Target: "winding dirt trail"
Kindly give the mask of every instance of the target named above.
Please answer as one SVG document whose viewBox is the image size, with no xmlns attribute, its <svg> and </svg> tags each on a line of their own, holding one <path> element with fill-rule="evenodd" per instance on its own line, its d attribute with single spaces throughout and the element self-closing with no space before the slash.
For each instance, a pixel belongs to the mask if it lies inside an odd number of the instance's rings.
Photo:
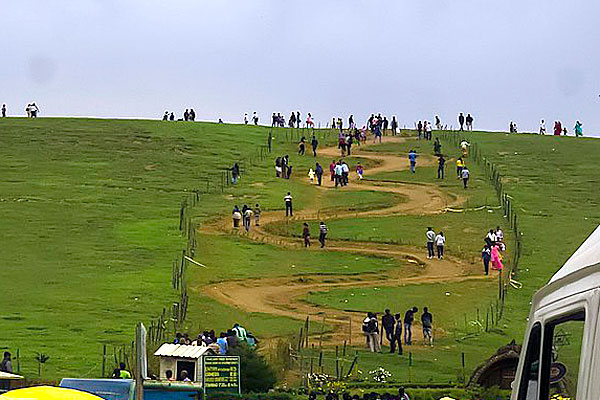
<svg viewBox="0 0 600 400">
<path fill-rule="evenodd" d="M 339 344 L 350 338 L 358 343 L 364 339 L 360 330 L 364 312 L 353 310 L 342 310 L 324 307 L 307 302 L 304 298 L 311 292 L 329 290 L 335 288 L 349 288 L 395 286 L 412 283 L 457 282 L 474 279 L 485 279 L 477 274 L 479 267 L 455 257 L 448 257 L 443 260 L 424 260 L 423 249 L 401 245 L 356 241 L 328 240 L 326 249 L 321 249 L 316 245 L 306 251 L 340 251 L 361 254 L 383 256 L 396 259 L 399 266 L 378 272 L 353 275 L 335 275 L 321 274 L 237 280 L 227 281 L 191 289 L 212 297 L 222 303 L 249 312 L 258 312 L 304 320 L 308 316 L 318 316 L 333 326 L 333 331 L 323 336 L 324 345 Z M 318 188 L 320 193 L 330 190 L 357 191 L 376 191 L 396 194 L 404 197 L 404 201 L 389 207 L 364 211 L 348 210 L 323 210 L 315 212 L 307 208 L 296 211 L 293 217 L 286 217 L 284 211 L 262 212 L 260 227 L 254 227 L 247 233 L 242 229 L 232 229 L 230 216 L 203 223 L 200 232 L 211 234 L 243 235 L 251 240 L 291 248 L 303 246 L 301 239 L 277 233 L 272 225 L 286 221 L 375 216 L 383 216 L 407 214 L 420 215 L 441 213 L 447 207 L 459 206 L 465 199 L 441 191 L 437 186 L 428 184 L 409 184 L 351 179 L 351 183 L 343 188 L 335 188 L 328 175 L 324 175 L 324 185 Z M 375 161 L 377 165 L 368 169 L 368 174 L 408 170 L 407 157 L 362 150 L 371 143 L 354 149 L 353 156 Z M 321 149 L 320 154 L 333 159 L 339 158 L 339 151 L 334 147 Z M 430 156 L 421 156 L 418 160 L 418 166 L 435 165 L 435 159 Z M 397 137 L 386 137 L 384 142 L 400 142 L 408 139 Z M 303 176 L 295 179 L 305 179 L 307 186 L 311 184 Z M 438 327 L 437 334 L 444 334 Z M 320 194 L 315 199 L 320 202 Z"/>
</svg>

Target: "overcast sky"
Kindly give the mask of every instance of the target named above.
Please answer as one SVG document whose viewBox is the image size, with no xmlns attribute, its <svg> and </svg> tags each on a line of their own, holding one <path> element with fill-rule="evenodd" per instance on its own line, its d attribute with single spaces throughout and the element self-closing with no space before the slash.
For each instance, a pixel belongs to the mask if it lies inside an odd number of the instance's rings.
<svg viewBox="0 0 600 400">
<path fill-rule="evenodd" d="M 346 117 L 352 112 L 361 123 L 371 111 L 397 115 L 401 126 L 438 114 L 445 123 L 455 124 L 458 111 L 473 113 L 476 129 L 505 130 L 513 119 L 521 130 L 537 130 L 540 118 L 550 121 L 560 119 L 571 131 L 576 119 L 583 121 L 584 133 L 600 132 L 600 22 L 600 2 L 591 0 L 499 0 L 495 1 L 467 0 L 356 1 L 338 0 L 189 1 L 113 0 L 3 0 L 0 13 L 0 102 L 7 103 L 9 114 L 22 114 L 27 101 L 36 101 L 43 115 L 159 118 L 165 110 L 174 110 L 179 117 L 185 108 L 193 107 L 201 120 L 241 121 L 245 112 L 258 111 L 265 123 L 272 111 L 312 113 L 316 120 L 325 123 L 334 115 Z"/>
</svg>

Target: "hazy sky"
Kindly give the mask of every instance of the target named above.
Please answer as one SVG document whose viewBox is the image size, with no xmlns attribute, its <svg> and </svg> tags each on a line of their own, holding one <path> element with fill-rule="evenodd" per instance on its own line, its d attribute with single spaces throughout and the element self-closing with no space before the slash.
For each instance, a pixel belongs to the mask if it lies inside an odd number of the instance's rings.
<svg viewBox="0 0 600 400">
<path fill-rule="evenodd" d="M 3 0 L 0 10 L 0 102 L 7 103 L 9 114 L 23 114 L 26 102 L 36 101 L 44 115 L 159 118 L 165 110 L 173 110 L 180 116 L 185 107 L 193 107 L 201 120 L 241 121 L 244 112 L 258 111 L 265 123 L 272 111 L 312 113 L 316 120 L 325 123 L 332 116 L 354 114 L 361 123 L 370 111 L 397 115 L 401 126 L 439 113 L 442 121 L 455 124 L 458 111 L 473 113 L 476 128 L 506 130 L 513 119 L 521 130 L 537 130 L 540 117 L 550 122 L 559 118 L 571 131 L 576 118 L 584 123 L 584 133 L 600 132 L 600 22 L 600 2 L 592 0 L 499 0 L 495 1 L 435 0 L 387 1 L 314 0 L 211 1 L 89 0 Z"/>
</svg>

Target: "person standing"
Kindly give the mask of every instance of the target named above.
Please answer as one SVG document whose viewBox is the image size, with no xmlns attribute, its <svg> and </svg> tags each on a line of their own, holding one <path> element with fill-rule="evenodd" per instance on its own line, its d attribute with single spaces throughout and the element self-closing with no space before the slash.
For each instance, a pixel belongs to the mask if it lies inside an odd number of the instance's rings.
<svg viewBox="0 0 600 400">
<path fill-rule="evenodd" d="M 310 247 L 310 233 L 309 226 L 306 222 L 304 223 L 303 224 L 303 228 L 302 235 L 304 242 L 304 247 Z"/>
<path fill-rule="evenodd" d="M 6 104 L 3 104 L 1 110 L 2 118 L 5 118 L 6 116 Z"/>
<path fill-rule="evenodd" d="M 234 163 L 231 169 L 232 173 L 232 179 L 231 177 L 232 183 L 232 184 L 236 185 L 238 181 L 240 176 L 240 171 L 238 163 L 236 163 L 238 162 Z"/>
<path fill-rule="evenodd" d="M 441 155 L 438 157 L 438 161 L 437 178 L 440 179 L 444 179 L 445 162 L 446 162 L 445 158 Z"/>
<path fill-rule="evenodd" d="M 421 319 L 423 332 L 423 336 L 424 344 L 426 343 L 431 346 L 433 345 L 432 330 L 432 314 L 428 311 L 428 307 L 424 307 L 422 316 L 421 314 Z"/>
<path fill-rule="evenodd" d="M 301 115 L 299 111 L 297 111 L 296 116 L 296 128 L 298 129 L 300 128 L 301 120 Z"/>
<path fill-rule="evenodd" d="M 335 170 L 337 165 L 335 161 L 336 160 L 332 160 L 332 161 L 330 164 L 330 168 L 331 180 L 332 182 L 335 181 L 336 176 L 336 172 Z"/>
<path fill-rule="evenodd" d="M 258 117 L 256 112 L 253 112 L 253 116 L 252 118 L 254 125 L 258 125 L 259 118 Z"/>
<path fill-rule="evenodd" d="M 369 345 L 371 352 L 376 352 L 381 353 L 381 347 L 379 337 L 379 328 L 377 318 L 371 311 L 368 315 L 369 320 L 367 324 L 367 334 L 369 342 Z"/>
<path fill-rule="evenodd" d="M 437 254 L 439 260 L 443 259 L 445 242 L 446 240 L 444 235 L 442 231 L 440 231 L 440 232 L 435 238 L 435 242 L 437 249 Z"/>
<path fill-rule="evenodd" d="M 403 354 L 402 341 L 402 336 L 403 324 L 400 312 L 395 315 L 395 322 L 394 335 L 393 340 L 391 344 L 390 353 L 395 353 L 396 344 L 398 347 L 398 354 L 401 355 Z"/>
<path fill-rule="evenodd" d="M 314 134 L 312 137 L 311 144 L 314 158 L 315 157 L 317 156 L 317 152 L 316 152 L 318 145 L 318 141 L 315 136 Z"/>
<path fill-rule="evenodd" d="M 292 201 L 293 200 L 292 196 L 290 192 L 287 192 L 287 194 L 288 195 L 284 196 L 285 209 L 286 211 L 286 217 L 289 216 L 293 216 L 293 212 Z"/>
<path fill-rule="evenodd" d="M 392 116 L 391 125 L 392 134 L 394 137 L 397 133 L 398 125 L 397 119 L 396 121 L 396 116 Z"/>
<path fill-rule="evenodd" d="M 317 161 L 315 168 L 315 174 L 317 178 L 317 183 L 320 187 L 322 183 L 322 177 L 324 172 L 322 167 Z"/>
<path fill-rule="evenodd" d="M 256 204 L 255 205 L 254 212 L 255 226 L 259 226 L 260 224 L 261 207 L 260 207 L 258 203 Z"/>
<path fill-rule="evenodd" d="M 491 258 L 491 249 L 490 245 L 486 242 L 482 251 L 482 259 L 484 267 L 484 272 L 486 276 L 489 275 L 489 266 Z"/>
<path fill-rule="evenodd" d="M 425 139 L 430 141 L 431 139 L 432 141 L 432 126 L 430 122 L 426 121 L 425 121 L 424 125 L 425 133 Z"/>
<path fill-rule="evenodd" d="M 244 113 L 244 124 L 247 125 L 249 121 L 248 120 L 248 114 L 246 113 Z"/>
<path fill-rule="evenodd" d="M 491 248 L 491 258 L 492 268 L 496 270 L 502 271 L 503 267 L 502 259 L 502 255 L 500 253 L 498 244 L 494 244 Z"/>
<path fill-rule="evenodd" d="M 468 113 L 465 119 L 467 130 L 472 131 L 472 124 L 474 119 L 473 118 L 470 113 Z"/>
<path fill-rule="evenodd" d="M 382 317 L 382 325 L 385 332 L 386 338 L 390 344 L 390 350 L 394 339 L 394 333 L 395 321 L 394 317 L 391 313 L 390 309 L 385 309 L 384 314 Z M 391 349 L 390 351 L 392 354 L 393 352 Z"/>
<path fill-rule="evenodd" d="M 423 126 L 422 121 L 418 121 L 417 127 L 418 135 L 418 139 L 421 139 L 422 129 L 423 131 Z"/>
<path fill-rule="evenodd" d="M 415 306 L 405 312 L 404 321 L 404 344 L 407 345 L 411 345 L 412 343 L 412 327 L 414 320 L 414 315 L 417 311 L 418 313 L 418 308 Z"/>
<path fill-rule="evenodd" d="M 120 374 L 119 375 L 120 379 L 131 379 L 131 374 L 126 368 L 126 364 L 122 362 L 119 365 Z"/>
<path fill-rule="evenodd" d="M 328 230 L 328 229 L 324 221 L 321 221 L 319 225 L 319 241 L 321 245 L 321 249 L 325 247 L 326 237 Z"/>
<path fill-rule="evenodd" d="M 219 354 L 222 355 L 226 355 L 228 350 L 227 336 L 224 332 L 220 332 L 220 336 L 216 341 L 216 342 L 219 347 Z"/>
<path fill-rule="evenodd" d="M 428 259 L 433 259 L 435 255 L 434 250 L 434 243 L 436 235 L 432 228 L 428 227 L 427 229 L 426 236 L 427 241 Z"/>
<path fill-rule="evenodd" d="M 464 127 L 465 119 L 465 118 L 462 112 L 460 112 L 458 118 L 459 126 L 460 126 L 459 130 L 462 131 L 464 130 L 463 125 Z"/>
<path fill-rule="evenodd" d="M 461 172 L 461 176 L 463 181 L 464 189 L 467 189 L 468 185 L 469 177 L 470 177 L 470 173 L 469 169 L 465 166 L 464 166 Z"/>
<path fill-rule="evenodd" d="M 346 186 L 348 185 L 349 177 L 349 168 L 346 162 L 344 161 L 341 162 L 342 180 L 342 186 Z"/>
<path fill-rule="evenodd" d="M 503 232 L 499 226 L 497 226 L 495 231 L 496 241 L 499 242 L 503 242 L 504 237 Z"/>
<path fill-rule="evenodd" d="M 351 130 L 355 128 L 355 124 L 353 115 L 351 114 L 349 117 L 349 121 L 348 119 L 349 125 L 349 129 Z"/>
<path fill-rule="evenodd" d="M 414 149 L 411 149 L 408 154 L 408 156 L 410 164 L 410 171 L 413 173 L 415 173 L 416 165 L 416 161 L 417 155 Z"/>
</svg>

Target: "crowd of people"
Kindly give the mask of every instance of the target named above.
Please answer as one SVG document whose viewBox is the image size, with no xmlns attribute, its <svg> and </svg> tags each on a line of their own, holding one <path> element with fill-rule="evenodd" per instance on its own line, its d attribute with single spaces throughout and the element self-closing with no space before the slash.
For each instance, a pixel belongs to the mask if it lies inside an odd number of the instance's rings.
<svg viewBox="0 0 600 400">
<path fill-rule="evenodd" d="M 185 110 L 182 115 L 182 118 L 176 120 L 179 121 L 195 121 L 196 115 L 194 109 L 189 108 L 191 109 L 185 109 Z M 162 118 L 163 121 L 175 121 L 176 119 L 174 112 L 165 111 Z"/>
<path fill-rule="evenodd" d="M 234 349 L 243 344 L 253 347 L 257 345 L 258 341 L 256 337 L 239 324 L 235 323 L 232 328 L 222 332 L 217 336 L 215 330 L 205 330 L 197 335 L 195 338 L 191 338 L 188 333 L 181 333 L 177 332 L 173 341 L 174 344 L 211 347 L 218 355 L 226 355 L 231 353 Z"/>
<path fill-rule="evenodd" d="M 244 204 L 241 210 L 236 204 L 232 210 L 233 228 L 238 229 L 241 223 L 247 232 L 251 230 L 252 222 L 254 219 L 254 226 L 260 226 L 261 206 L 256 202 L 254 209 Z"/>
<path fill-rule="evenodd" d="M 482 258 L 485 276 L 489 274 L 490 263 L 493 270 L 497 270 L 501 272 L 503 269 L 503 258 L 502 253 L 506 250 L 506 246 L 504 242 L 504 233 L 498 225 L 495 229 L 490 229 L 484 239 L 484 246 L 482 252 Z"/>
<path fill-rule="evenodd" d="M 395 353 L 397 349 L 399 355 L 403 354 L 403 346 L 409 346 L 413 344 L 413 326 L 415 323 L 415 316 L 418 312 L 418 307 L 410 307 L 405 313 L 403 317 L 400 313 L 392 314 L 391 310 L 386 308 L 381 318 L 381 327 L 376 313 L 369 312 L 363 321 L 362 326 L 362 330 L 366 338 L 366 344 L 371 352 L 382 352 L 383 335 L 389 344 L 389 353 Z M 422 328 L 423 344 L 433 346 L 433 317 L 428 307 L 424 307 L 420 318 Z"/>
<path fill-rule="evenodd" d="M 361 397 L 357 394 L 351 395 L 347 392 L 343 392 L 341 395 L 333 391 L 329 392 L 324 395 L 324 400 L 393 400 L 410 400 L 410 398 L 406 392 L 404 387 L 399 387 L 397 394 L 393 394 L 389 392 L 380 393 L 374 392 L 370 392 L 364 393 Z M 317 400 L 318 394 L 314 391 L 309 394 L 309 400 Z"/>
</svg>

